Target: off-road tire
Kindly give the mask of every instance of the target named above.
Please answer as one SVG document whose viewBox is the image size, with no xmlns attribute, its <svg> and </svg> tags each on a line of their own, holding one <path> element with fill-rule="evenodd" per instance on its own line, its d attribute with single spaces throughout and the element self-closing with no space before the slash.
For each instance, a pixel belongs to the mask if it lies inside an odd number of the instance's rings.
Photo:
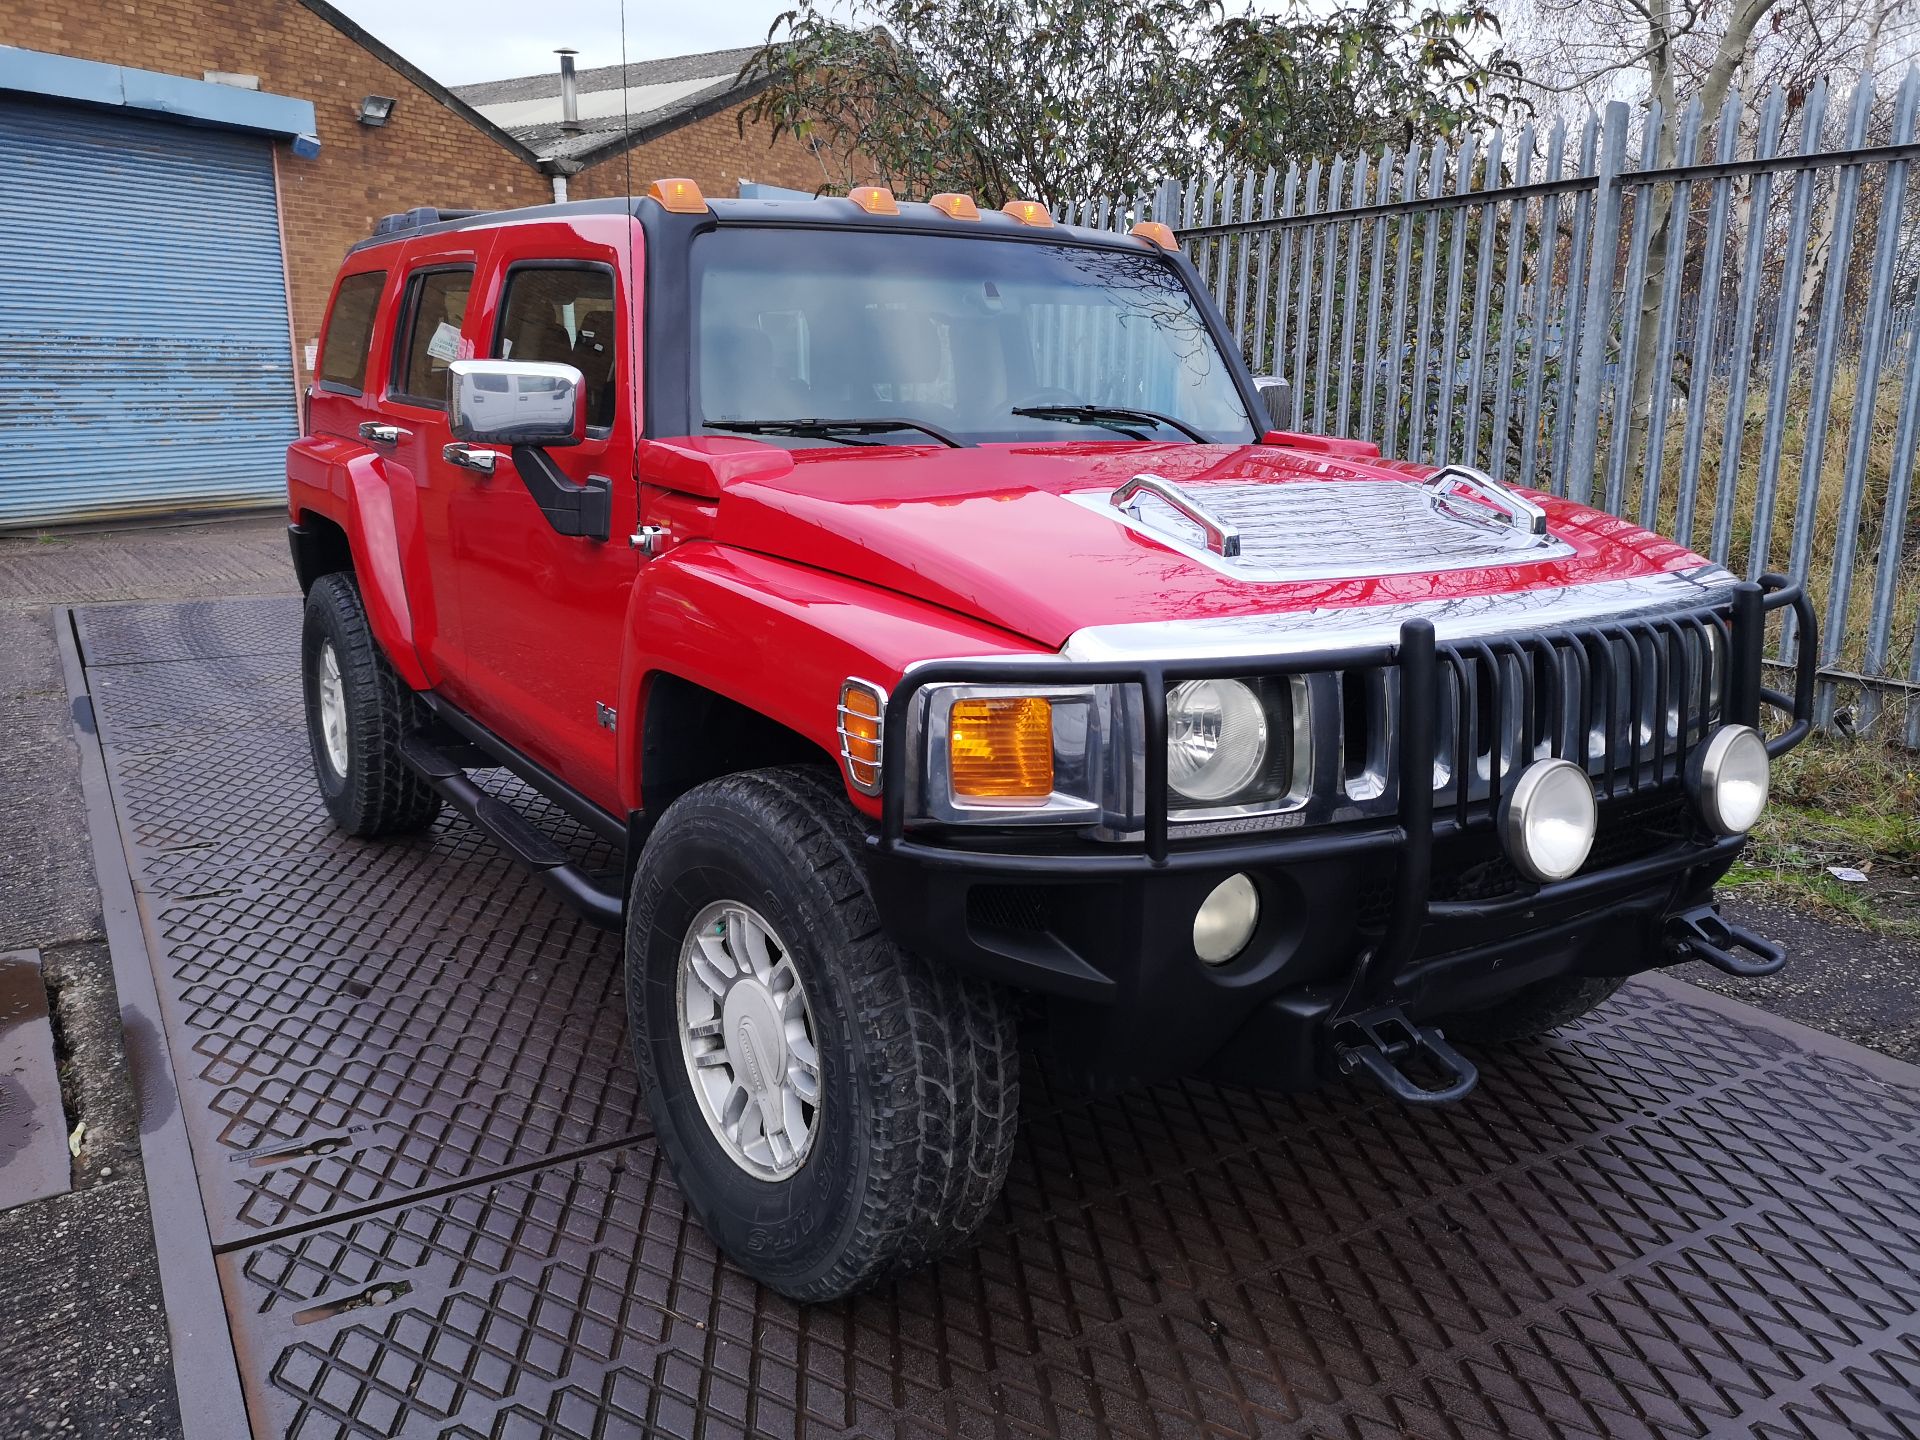
<svg viewBox="0 0 1920 1440">
<path fill-rule="evenodd" d="M 881 929 L 860 857 L 864 836 L 834 772 L 784 767 L 721 777 L 684 795 L 661 817 L 636 868 L 628 910 L 626 964 L 629 1022 L 641 1081 L 654 1126 L 690 1207 L 725 1253 L 755 1278 L 798 1301 L 826 1301 L 870 1287 L 965 1245 L 988 1216 L 1004 1184 L 1018 1124 L 1018 1050 L 1014 1009 L 994 986 L 940 969 L 896 946 Z M 678 957 L 694 915 L 722 898 L 743 902 L 767 919 L 793 958 L 808 1000 L 821 1067 L 819 1127 L 801 1168 L 783 1180 L 748 1175 L 720 1146 L 694 1095 L 678 1030 Z"/>
<path fill-rule="evenodd" d="M 1612 996 L 1625 983 L 1625 977 L 1560 976 L 1527 987 L 1486 1008 L 1450 1016 L 1439 1023 L 1444 1033 L 1451 1039 L 1482 1045 L 1511 1044 L 1539 1038 L 1583 1017 Z"/>
<path fill-rule="evenodd" d="M 440 810 L 440 796 L 400 757 L 400 738 L 426 720 L 420 700 L 395 672 L 372 635 L 357 586 L 349 574 L 335 572 L 316 579 L 306 598 L 302 637 L 302 675 L 308 735 L 316 780 L 327 808 L 337 825 L 349 835 L 367 838 L 415 832 L 433 823 Z M 325 645 L 332 645 L 344 691 L 349 754 L 344 775 L 334 768 L 323 737 L 319 695 L 319 666 Z"/>
</svg>

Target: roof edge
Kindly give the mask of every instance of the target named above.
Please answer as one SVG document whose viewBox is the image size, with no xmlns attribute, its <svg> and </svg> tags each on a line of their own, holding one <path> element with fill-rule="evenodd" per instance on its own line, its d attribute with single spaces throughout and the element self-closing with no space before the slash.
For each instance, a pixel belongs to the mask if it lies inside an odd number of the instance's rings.
<svg viewBox="0 0 1920 1440">
<path fill-rule="evenodd" d="M 749 100 L 769 87 L 773 77 L 763 76 L 738 82 L 722 91 L 648 125 L 633 127 L 612 140 L 560 162 L 548 161 L 543 163 L 560 163 L 577 167 L 572 173 L 577 173 L 641 145 L 663 137 L 683 127 L 723 112 L 735 103 Z"/>
<path fill-rule="evenodd" d="M 492 140 L 542 174 L 551 173 L 548 162 L 506 130 L 485 117 L 474 107 L 362 27 L 325 0 L 299 0 L 306 9 L 408 80 Z"/>
</svg>

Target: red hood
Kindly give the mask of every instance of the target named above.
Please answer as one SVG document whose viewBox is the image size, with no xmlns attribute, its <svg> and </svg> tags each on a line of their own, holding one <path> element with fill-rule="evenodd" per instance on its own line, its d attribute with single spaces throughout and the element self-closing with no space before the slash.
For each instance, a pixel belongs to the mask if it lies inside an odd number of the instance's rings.
<svg viewBox="0 0 1920 1440">
<path fill-rule="evenodd" d="M 786 452 L 751 441 L 695 439 L 675 446 L 707 452 L 721 462 L 715 537 L 719 542 L 800 562 L 929 601 L 1057 648 L 1081 628 L 1130 622 L 1199 619 L 1507 593 L 1626 579 L 1704 565 L 1701 557 L 1607 514 L 1536 494 L 1557 545 L 1554 557 L 1433 572 L 1280 582 L 1238 578 L 1065 495 L 1112 490 L 1145 469 L 1205 497 L 1207 485 L 1341 480 L 1419 480 L 1429 469 L 1374 459 L 1337 458 L 1284 447 L 1116 443 L 984 446 L 960 450 L 906 445 Z"/>
</svg>

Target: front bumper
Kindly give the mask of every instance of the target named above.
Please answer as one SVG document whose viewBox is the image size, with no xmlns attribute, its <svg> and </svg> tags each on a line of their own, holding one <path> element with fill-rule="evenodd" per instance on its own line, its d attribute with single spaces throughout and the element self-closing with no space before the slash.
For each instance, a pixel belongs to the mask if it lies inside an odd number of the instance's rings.
<svg viewBox="0 0 1920 1440">
<path fill-rule="evenodd" d="M 1435 674 L 1465 646 L 1439 646 L 1428 623 L 1410 621 L 1390 647 L 1235 663 L 1237 674 L 1290 673 L 1385 664 L 1400 668 L 1398 813 L 1381 821 L 1268 833 L 1257 839 L 1173 843 L 1165 803 L 1165 687 L 1203 672 L 1194 662 L 1073 667 L 1073 681 L 1139 683 L 1147 698 L 1147 830 L 1138 844 L 1050 844 L 1012 837 L 919 839 L 906 833 L 898 785 L 890 788 L 869 860 L 875 896 L 890 934 L 913 951 L 1045 998 L 1062 1058 L 1090 1077 L 1153 1078 L 1200 1071 L 1278 1087 L 1308 1086 L 1334 1070 L 1334 1032 L 1353 1017 L 1394 1009 L 1419 1022 L 1478 1007 L 1532 983 L 1565 974 L 1622 975 L 1669 963 L 1668 918 L 1705 902 L 1744 842 L 1707 835 L 1693 822 L 1682 791 L 1687 745 L 1666 743 L 1603 774 L 1601 834 L 1587 870 L 1560 884 L 1534 885 L 1505 872 L 1493 831 L 1500 793 L 1435 814 Z M 1773 576 L 1738 589 L 1724 627 L 1730 642 L 1722 719 L 1757 725 L 1763 703 L 1789 714 L 1790 724 L 1768 746 L 1776 756 L 1805 737 L 1812 706 L 1814 617 L 1801 589 Z M 1247 949 L 1223 967 L 1204 966 L 1193 952 L 1193 914 L 1212 888 L 1234 873 L 1247 873 L 1262 894 L 1261 921 Z M 906 704 L 927 683 L 1005 679 L 973 661 L 916 670 L 888 700 L 886 774 L 903 774 Z M 1799 675 L 1792 697 L 1762 684 L 1766 615 L 1787 607 L 1797 613 Z M 1024 666 L 1020 674 L 1046 684 L 1068 675 Z"/>
</svg>

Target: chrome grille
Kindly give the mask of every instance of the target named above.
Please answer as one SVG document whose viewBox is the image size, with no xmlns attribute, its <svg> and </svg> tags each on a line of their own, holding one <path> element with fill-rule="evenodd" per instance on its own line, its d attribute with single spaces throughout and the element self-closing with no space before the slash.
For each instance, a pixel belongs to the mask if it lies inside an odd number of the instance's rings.
<svg viewBox="0 0 1920 1440">
<path fill-rule="evenodd" d="M 1600 781 L 1602 795 L 1637 791 L 1676 778 L 1719 711 L 1730 647 L 1727 619 L 1713 611 L 1627 621 L 1554 633 L 1449 642 L 1438 647 L 1440 670 L 1434 784 L 1437 796 L 1456 807 L 1462 821 L 1474 801 L 1496 800 L 1527 764 L 1552 755 L 1578 762 Z"/>
</svg>

